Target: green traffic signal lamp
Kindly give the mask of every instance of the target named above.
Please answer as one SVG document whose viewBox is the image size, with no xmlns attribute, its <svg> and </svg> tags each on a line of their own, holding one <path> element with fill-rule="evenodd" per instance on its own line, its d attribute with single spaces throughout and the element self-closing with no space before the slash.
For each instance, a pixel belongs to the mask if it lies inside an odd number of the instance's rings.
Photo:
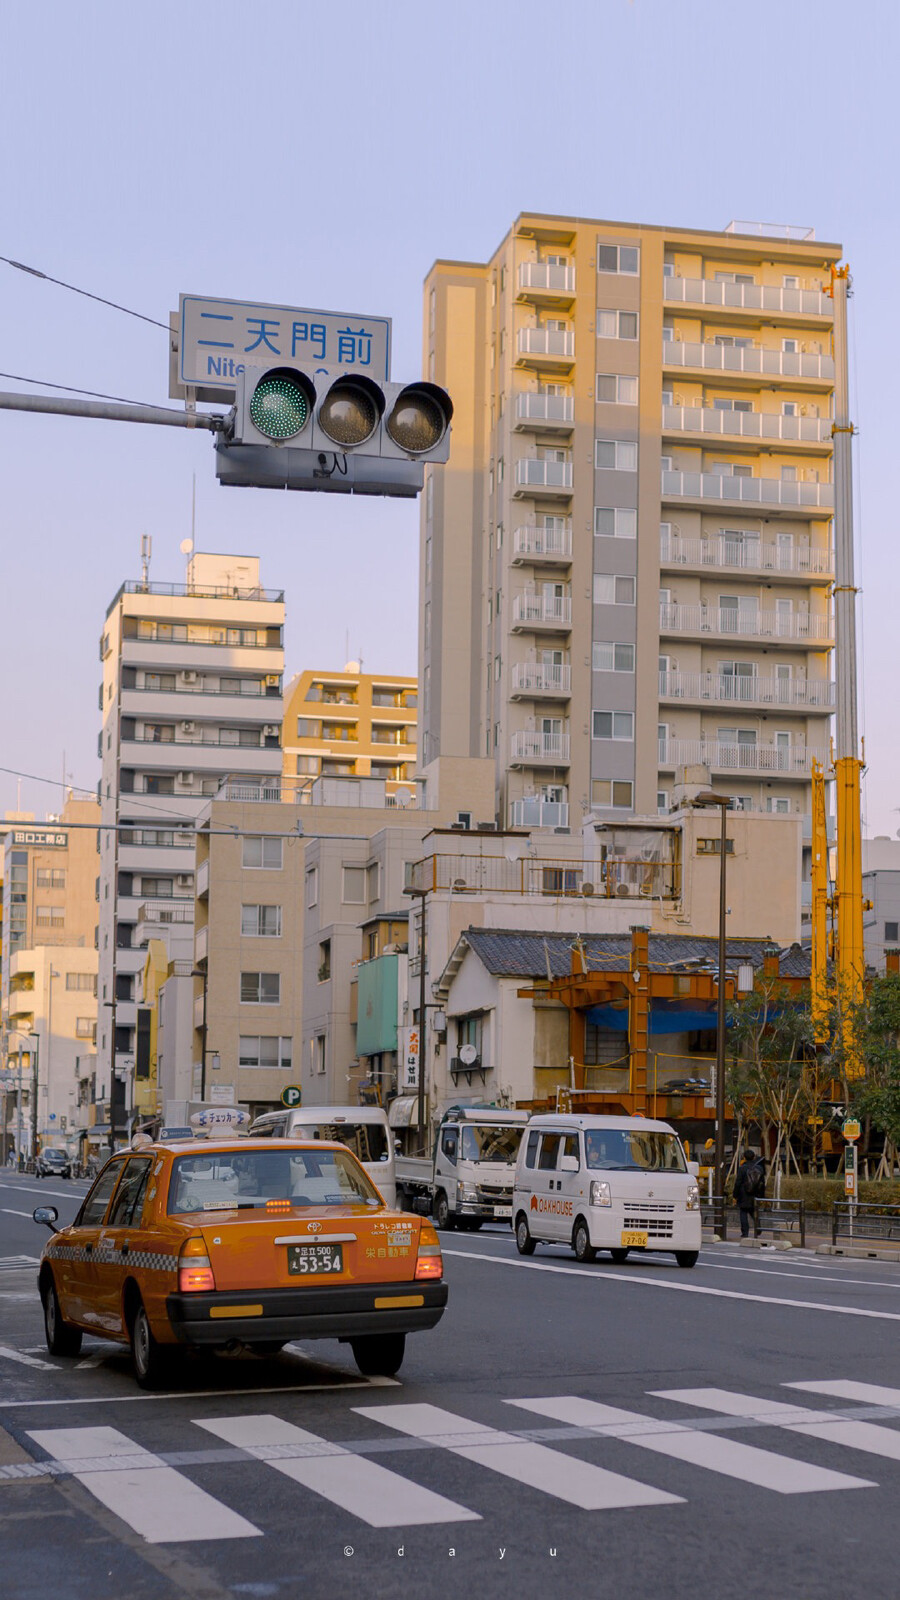
<svg viewBox="0 0 900 1600">
<path fill-rule="evenodd" d="M 313 387 L 306 375 L 287 368 L 268 370 L 256 386 L 249 404 L 250 417 L 258 432 L 275 442 L 290 440 L 300 434 L 311 417 L 314 396 Z"/>
</svg>

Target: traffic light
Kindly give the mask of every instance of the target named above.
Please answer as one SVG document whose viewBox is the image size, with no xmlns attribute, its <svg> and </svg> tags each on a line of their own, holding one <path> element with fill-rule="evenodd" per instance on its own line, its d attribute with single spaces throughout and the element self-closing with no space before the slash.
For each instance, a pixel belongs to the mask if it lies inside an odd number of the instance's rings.
<svg viewBox="0 0 900 1600">
<path fill-rule="evenodd" d="M 449 455 L 452 402 L 444 389 L 425 380 L 406 384 L 374 381 L 367 373 L 351 370 L 328 374 L 295 363 L 261 368 L 248 367 L 237 375 L 236 401 L 229 427 L 216 443 L 218 481 L 224 484 L 331 492 L 414 497 L 423 488 L 425 463 L 445 463 Z"/>
</svg>

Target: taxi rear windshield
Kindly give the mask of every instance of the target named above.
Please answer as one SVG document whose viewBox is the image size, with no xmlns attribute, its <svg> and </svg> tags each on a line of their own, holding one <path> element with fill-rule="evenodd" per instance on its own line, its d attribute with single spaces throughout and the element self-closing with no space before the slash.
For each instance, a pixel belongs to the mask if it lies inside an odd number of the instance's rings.
<svg viewBox="0 0 900 1600">
<path fill-rule="evenodd" d="M 370 1181 L 351 1158 L 339 1151 L 271 1150 L 214 1152 L 178 1157 L 174 1162 L 169 1188 L 168 1213 L 174 1215 L 213 1210 L 264 1209 L 270 1200 L 287 1200 L 295 1207 L 358 1204 L 378 1206 L 382 1203 Z"/>
<path fill-rule="evenodd" d="M 674 1134 L 648 1130 L 642 1131 L 594 1129 L 584 1131 L 586 1167 L 595 1170 L 686 1172 L 686 1166 L 682 1147 Z"/>
<path fill-rule="evenodd" d="M 379 1123 L 350 1122 L 322 1123 L 295 1125 L 289 1136 L 293 1138 L 312 1139 L 343 1143 L 363 1163 L 387 1162 L 390 1157 L 386 1129 Z"/>
</svg>

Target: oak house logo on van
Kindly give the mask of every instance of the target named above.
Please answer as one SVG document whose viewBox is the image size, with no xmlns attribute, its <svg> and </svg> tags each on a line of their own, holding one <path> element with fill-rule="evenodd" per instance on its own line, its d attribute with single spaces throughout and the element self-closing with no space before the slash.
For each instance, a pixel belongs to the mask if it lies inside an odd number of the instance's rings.
<svg viewBox="0 0 900 1600">
<path fill-rule="evenodd" d="M 530 1208 L 531 1212 L 550 1213 L 570 1217 L 573 1213 L 573 1200 L 564 1200 L 558 1197 L 549 1198 L 532 1194 L 530 1201 Z"/>
</svg>

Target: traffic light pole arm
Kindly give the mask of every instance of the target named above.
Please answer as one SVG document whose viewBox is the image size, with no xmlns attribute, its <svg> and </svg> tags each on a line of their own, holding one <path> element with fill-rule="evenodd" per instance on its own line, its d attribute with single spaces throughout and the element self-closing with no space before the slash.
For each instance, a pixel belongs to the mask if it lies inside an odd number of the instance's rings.
<svg viewBox="0 0 900 1600">
<path fill-rule="evenodd" d="M 227 419 L 224 414 L 178 411 L 160 407 L 124 402 L 82 400 L 5 392 L 0 392 L 0 409 L 55 414 L 103 420 L 138 423 L 222 432 L 225 428 Z"/>
</svg>

